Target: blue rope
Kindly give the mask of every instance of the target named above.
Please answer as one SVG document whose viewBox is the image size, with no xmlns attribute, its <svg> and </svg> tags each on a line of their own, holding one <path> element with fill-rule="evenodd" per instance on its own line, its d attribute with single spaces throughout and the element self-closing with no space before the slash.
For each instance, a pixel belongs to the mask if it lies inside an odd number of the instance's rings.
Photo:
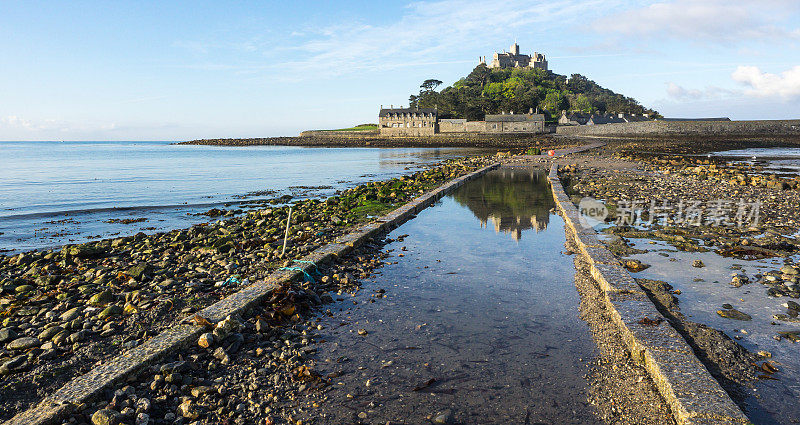
<svg viewBox="0 0 800 425">
<path fill-rule="evenodd" d="M 314 266 L 314 272 L 318 275 L 322 275 L 322 273 L 320 272 L 318 267 L 316 263 L 312 261 L 306 260 L 292 260 L 293 262 L 298 263 L 310 264 Z"/>
<path fill-rule="evenodd" d="M 314 283 L 315 281 L 312 276 L 303 269 L 298 267 L 283 267 L 278 270 L 283 270 L 298 271 L 302 272 L 304 276 L 304 280 L 311 283 Z"/>
</svg>

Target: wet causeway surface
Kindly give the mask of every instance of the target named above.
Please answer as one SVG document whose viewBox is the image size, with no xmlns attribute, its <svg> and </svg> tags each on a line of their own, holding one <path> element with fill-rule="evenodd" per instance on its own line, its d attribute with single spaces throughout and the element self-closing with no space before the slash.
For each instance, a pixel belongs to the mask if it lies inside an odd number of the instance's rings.
<svg viewBox="0 0 800 425">
<path fill-rule="evenodd" d="M 332 315 L 319 323 L 325 328 L 318 335 L 326 341 L 317 345 L 316 361 L 319 373 L 335 376 L 316 423 L 428 424 L 432 418 L 451 416 L 452 423 L 583 424 L 598 423 L 593 407 L 587 401 L 588 388 L 585 377 L 596 350 L 586 324 L 578 317 L 579 296 L 575 289 L 573 260 L 563 252 L 565 237 L 562 218 L 550 212 L 553 202 L 544 173 L 528 169 L 500 169 L 469 183 L 388 235 L 395 240 L 384 248 L 390 254 L 379 274 L 365 281 L 357 295 L 342 294 L 330 308 Z"/>
</svg>

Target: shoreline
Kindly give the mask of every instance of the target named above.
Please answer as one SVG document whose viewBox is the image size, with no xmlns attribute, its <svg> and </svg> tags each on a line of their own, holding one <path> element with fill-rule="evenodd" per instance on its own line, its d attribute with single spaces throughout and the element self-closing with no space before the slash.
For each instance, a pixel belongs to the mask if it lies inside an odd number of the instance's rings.
<svg viewBox="0 0 800 425">
<path fill-rule="evenodd" d="M 509 149 L 533 147 L 562 148 L 600 141 L 606 142 L 613 146 L 627 146 L 633 148 L 667 149 L 667 152 L 704 154 L 713 151 L 763 147 L 800 147 L 800 135 L 788 134 L 784 135 L 763 133 L 759 134 L 724 135 L 714 134 L 690 135 L 677 134 L 579 135 L 545 134 L 506 134 L 502 135 L 482 134 L 470 135 L 444 134 L 428 137 L 382 137 L 374 134 L 366 135 L 339 134 L 286 137 L 252 138 L 230 138 L 202 139 L 173 143 L 177 145 L 236 146 L 288 146 L 321 147 L 428 148 L 448 147 Z"/>
<path fill-rule="evenodd" d="M 295 203 L 289 241 L 285 255 L 281 251 L 288 207 L 262 209 L 215 223 L 203 223 L 181 230 L 97 241 L 78 245 L 67 245 L 58 250 L 27 252 L 11 256 L 0 255 L 1 298 L 0 303 L 4 319 L 1 326 L 0 372 L 4 373 L 5 389 L 0 394 L 5 412 L 14 413 L 47 395 L 69 379 L 85 372 L 96 362 L 114 356 L 119 348 L 130 349 L 177 324 L 176 312 L 186 315 L 204 308 L 278 269 L 294 258 L 299 258 L 368 221 L 368 217 L 410 200 L 420 192 L 438 186 L 441 182 L 478 168 L 493 157 L 473 157 L 448 161 L 437 167 L 389 180 L 361 185 L 322 201 L 311 199 Z"/>
</svg>

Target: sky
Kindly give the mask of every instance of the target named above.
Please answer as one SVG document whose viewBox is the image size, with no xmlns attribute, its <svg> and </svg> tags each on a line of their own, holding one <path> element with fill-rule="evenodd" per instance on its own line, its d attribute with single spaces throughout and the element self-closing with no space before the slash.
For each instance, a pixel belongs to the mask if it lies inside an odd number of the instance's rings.
<svg viewBox="0 0 800 425">
<path fill-rule="evenodd" d="M 290 136 L 306 129 L 338 128 L 376 121 L 380 105 L 405 105 L 424 79 L 435 78 L 449 85 L 468 74 L 483 56 L 508 49 L 515 39 L 523 53 L 545 53 L 552 71 L 567 75 L 579 72 L 603 86 L 636 99 L 668 117 L 728 117 L 741 120 L 800 118 L 800 0 L 557 0 L 305 1 L 168 2 L 132 1 L 0 1 L 0 140 L 166 140 Z"/>
</svg>

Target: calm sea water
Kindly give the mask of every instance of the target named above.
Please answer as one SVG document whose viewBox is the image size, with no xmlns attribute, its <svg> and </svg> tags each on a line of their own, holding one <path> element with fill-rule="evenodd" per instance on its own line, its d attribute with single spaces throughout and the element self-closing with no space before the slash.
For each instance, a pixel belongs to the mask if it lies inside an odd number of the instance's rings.
<svg viewBox="0 0 800 425">
<path fill-rule="evenodd" d="M 714 152 L 713 155 L 727 157 L 734 159 L 740 159 L 747 162 L 764 166 L 771 171 L 794 174 L 800 173 L 800 148 L 751 148 L 749 149 L 744 149 Z"/>
<path fill-rule="evenodd" d="M 9 252 L 50 247 L 93 239 L 133 234 L 140 231 L 153 232 L 185 227 L 209 219 L 193 214 L 236 201 L 271 198 L 287 194 L 297 197 L 326 196 L 339 189 L 407 173 L 448 158 L 483 153 L 475 149 L 441 148 L 313 148 L 268 146 L 227 147 L 172 145 L 168 142 L 0 142 L 0 251 Z M 108 223 L 111 219 L 147 219 L 133 224 Z"/>
</svg>

